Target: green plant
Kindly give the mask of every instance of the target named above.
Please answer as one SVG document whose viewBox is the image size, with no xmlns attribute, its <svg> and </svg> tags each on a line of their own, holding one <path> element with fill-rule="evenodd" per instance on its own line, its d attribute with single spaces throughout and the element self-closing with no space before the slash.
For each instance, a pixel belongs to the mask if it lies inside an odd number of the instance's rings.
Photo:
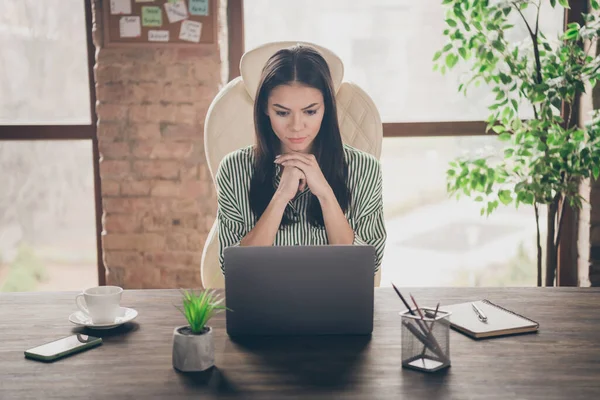
<svg viewBox="0 0 600 400">
<path fill-rule="evenodd" d="M 501 204 L 533 204 L 537 229 L 537 284 L 541 287 L 542 267 L 542 254 L 540 239 L 540 205 L 547 205 L 546 277 L 545 285 L 554 285 L 558 251 L 566 205 L 580 209 L 583 200 L 579 192 L 579 184 L 582 179 L 600 175 L 600 118 L 598 112 L 583 129 L 573 124 L 573 106 L 587 85 L 594 87 L 600 76 L 600 56 L 592 57 L 581 45 L 585 41 L 594 49 L 600 34 L 600 18 L 591 13 L 582 15 L 584 24 L 570 23 L 564 33 L 554 41 L 546 37 L 539 29 L 540 8 L 545 6 L 557 7 L 557 1 L 527 0 L 442 0 L 447 7 L 445 35 L 450 41 L 433 56 L 434 67 L 443 73 L 455 67 L 461 60 L 471 68 L 457 90 L 467 95 L 468 86 L 484 82 L 492 87 L 496 97 L 490 109 L 486 132 L 492 130 L 498 134 L 498 138 L 508 144 L 502 161 L 492 166 L 487 158 L 471 159 L 458 159 L 450 163 L 447 175 L 449 193 L 458 197 L 462 194 L 475 197 L 476 201 L 482 202 L 481 214 L 490 214 Z M 512 30 L 511 16 L 515 16 L 527 28 L 528 38 L 520 44 L 507 41 L 507 33 Z M 533 119 L 523 120 L 519 117 L 520 105 L 532 107 Z M 535 20 L 529 21 L 522 11 L 530 6 L 535 8 Z M 600 8 L 597 0 L 590 0 L 590 7 L 596 11 Z M 568 0 L 558 0 L 560 6 L 569 8 Z"/>
<path fill-rule="evenodd" d="M 15 258 L 10 265 L 8 269 L 7 276 L 4 283 L 0 288 L 0 292 L 9 292 L 32 291 L 36 289 L 38 282 L 43 282 L 48 280 L 48 273 L 44 264 L 35 253 L 34 249 L 27 245 L 21 244 L 18 249 L 17 254 Z"/>
<path fill-rule="evenodd" d="M 225 300 L 214 290 L 203 290 L 196 294 L 192 291 L 182 290 L 183 298 L 183 308 L 176 307 L 180 310 L 187 320 L 191 331 L 195 334 L 199 334 L 203 333 L 207 322 L 215 315 L 219 312 L 228 308 L 220 304 Z"/>
</svg>

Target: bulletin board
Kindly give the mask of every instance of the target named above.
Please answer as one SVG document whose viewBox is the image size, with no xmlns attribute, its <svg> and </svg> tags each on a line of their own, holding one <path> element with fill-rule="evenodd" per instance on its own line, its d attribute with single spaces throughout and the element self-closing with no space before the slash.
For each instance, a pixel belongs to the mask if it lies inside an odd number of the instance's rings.
<svg viewBox="0 0 600 400">
<path fill-rule="evenodd" d="M 103 0 L 104 30 L 104 47 L 126 47 L 130 46 L 139 47 L 155 46 L 180 47 L 192 47 L 207 44 L 215 44 L 217 40 L 217 0 Z"/>
</svg>

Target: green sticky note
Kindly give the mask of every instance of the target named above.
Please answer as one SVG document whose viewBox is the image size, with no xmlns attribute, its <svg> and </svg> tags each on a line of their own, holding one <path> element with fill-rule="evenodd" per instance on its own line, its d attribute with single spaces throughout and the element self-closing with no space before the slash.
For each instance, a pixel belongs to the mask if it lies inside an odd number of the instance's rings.
<svg viewBox="0 0 600 400">
<path fill-rule="evenodd" d="M 142 25 L 150 27 L 162 27 L 162 11 L 160 7 L 152 6 L 142 6 Z"/>
<path fill-rule="evenodd" d="M 209 0 L 189 0 L 189 11 L 191 15 L 195 15 L 206 16 L 209 14 Z"/>
</svg>

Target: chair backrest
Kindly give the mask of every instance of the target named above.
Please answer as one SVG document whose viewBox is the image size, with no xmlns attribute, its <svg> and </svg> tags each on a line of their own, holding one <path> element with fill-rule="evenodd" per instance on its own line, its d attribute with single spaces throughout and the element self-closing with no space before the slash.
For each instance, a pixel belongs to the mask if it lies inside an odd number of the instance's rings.
<svg viewBox="0 0 600 400">
<path fill-rule="evenodd" d="M 240 148 L 254 144 L 255 136 L 254 131 L 253 110 L 254 100 L 263 66 L 276 51 L 299 44 L 313 47 L 321 53 L 327 62 L 332 74 L 338 110 L 338 116 L 343 142 L 351 146 L 369 153 L 379 158 L 382 144 L 382 125 L 380 115 L 372 99 L 358 86 L 350 82 L 343 81 L 344 68 L 341 59 L 331 51 L 315 44 L 304 42 L 275 42 L 263 45 L 247 52 L 242 57 L 240 63 L 241 76 L 234 79 L 221 89 L 209 107 L 204 126 L 204 143 L 205 153 L 213 182 L 219 164 L 225 155 Z M 224 278 L 220 269 L 218 253 L 219 249 L 218 242 L 217 222 L 215 221 L 209 233 L 203 250 L 201 270 L 203 288 L 224 288 Z M 375 285 L 379 287 L 381 268 L 375 277 Z"/>
</svg>

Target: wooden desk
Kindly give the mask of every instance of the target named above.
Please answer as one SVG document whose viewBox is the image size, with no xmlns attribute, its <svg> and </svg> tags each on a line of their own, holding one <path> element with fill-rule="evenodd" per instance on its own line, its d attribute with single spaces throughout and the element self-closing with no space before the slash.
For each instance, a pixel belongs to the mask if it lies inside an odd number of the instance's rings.
<svg viewBox="0 0 600 400">
<path fill-rule="evenodd" d="M 175 326 L 184 324 L 183 316 L 172 306 L 180 301 L 179 292 L 175 290 L 124 291 L 122 304 L 136 309 L 140 312 L 135 322 L 97 335 L 104 337 L 104 345 L 49 364 L 24 359 L 23 350 L 81 330 L 66 320 L 75 309 L 74 293 L 40 293 L 0 294 L 0 398 L 4 400 L 57 398 L 64 399 L 168 399 L 225 397 L 279 399 L 287 398 L 414 399 L 599 399 L 600 392 L 600 289 L 594 288 L 442 288 L 401 290 L 405 293 L 412 292 L 422 306 L 434 305 L 439 298 L 443 305 L 485 297 L 540 322 L 540 333 L 478 341 L 474 341 L 456 332 L 451 332 L 451 367 L 446 372 L 432 375 L 401 368 L 400 320 L 397 313 L 404 308 L 392 289 L 376 289 L 374 334 L 370 337 L 261 338 L 240 343 L 233 343 L 225 333 L 224 313 L 210 323 L 215 328 L 216 368 L 204 373 L 182 374 L 173 370 L 171 362 L 172 332 Z"/>
</svg>

